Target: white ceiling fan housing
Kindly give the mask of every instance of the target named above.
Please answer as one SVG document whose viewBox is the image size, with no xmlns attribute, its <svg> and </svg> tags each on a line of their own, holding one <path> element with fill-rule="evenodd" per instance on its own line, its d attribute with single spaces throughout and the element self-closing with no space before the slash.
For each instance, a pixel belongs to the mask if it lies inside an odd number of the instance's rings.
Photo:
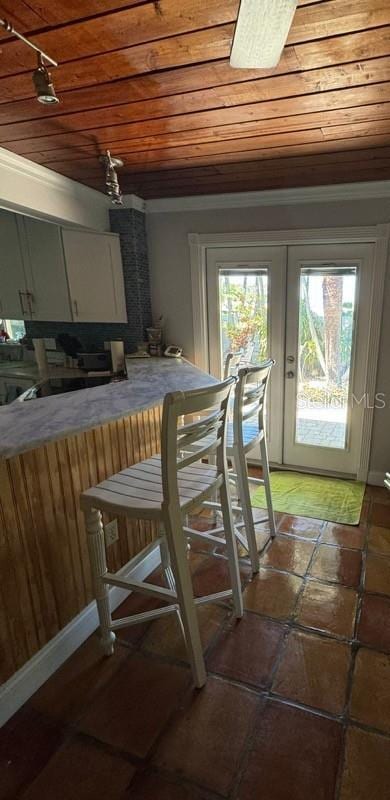
<svg viewBox="0 0 390 800">
<path fill-rule="evenodd" d="M 230 59 L 231 66 L 235 68 L 273 68 L 278 64 L 286 41 L 297 6 L 297 0 L 241 0 Z"/>
</svg>

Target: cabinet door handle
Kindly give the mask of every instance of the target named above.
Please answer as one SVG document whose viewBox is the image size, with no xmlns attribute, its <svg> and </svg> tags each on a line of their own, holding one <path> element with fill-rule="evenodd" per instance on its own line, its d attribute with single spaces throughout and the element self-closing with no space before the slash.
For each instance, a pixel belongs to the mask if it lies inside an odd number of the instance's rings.
<svg viewBox="0 0 390 800">
<path fill-rule="evenodd" d="M 78 316 L 78 304 L 77 300 L 75 300 L 73 301 L 74 309 L 75 316 Z"/>
<path fill-rule="evenodd" d="M 20 290 L 19 291 L 19 297 L 21 309 L 23 316 L 27 315 L 27 313 L 24 307 L 23 298 L 25 295 L 25 293 Z"/>
<path fill-rule="evenodd" d="M 35 313 L 32 306 L 34 302 L 34 297 L 32 293 L 28 291 L 26 294 L 29 311 L 31 315 L 31 316 Z"/>
</svg>

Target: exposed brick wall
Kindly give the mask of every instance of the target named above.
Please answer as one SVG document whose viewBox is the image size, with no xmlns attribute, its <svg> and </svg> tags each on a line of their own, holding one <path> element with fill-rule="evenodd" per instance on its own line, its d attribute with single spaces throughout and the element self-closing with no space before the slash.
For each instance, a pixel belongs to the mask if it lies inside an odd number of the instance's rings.
<svg viewBox="0 0 390 800">
<path fill-rule="evenodd" d="M 110 209 L 111 231 L 119 234 L 122 257 L 128 323 L 74 323 L 25 321 L 27 335 L 33 337 L 55 337 L 60 333 L 68 333 L 78 338 L 85 350 L 92 350 L 102 348 L 103 342 L 109 340 L 124 339 L 126 352 L 135 351 L 137 343 L 145 340 L 145 328 L 152 323 L 148 258 L 145 223 L 145 214 L 134 209 Z"/>
</svg>

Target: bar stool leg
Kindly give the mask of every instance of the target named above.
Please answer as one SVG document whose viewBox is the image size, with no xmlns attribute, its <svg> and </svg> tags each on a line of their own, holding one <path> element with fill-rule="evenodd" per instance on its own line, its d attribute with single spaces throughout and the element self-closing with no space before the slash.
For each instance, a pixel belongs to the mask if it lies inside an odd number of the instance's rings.
<svg viewBox="0 0 390 800">
<path fill-rule="evenodd" d="M 233 514 L 231 506 L 230 493 L 224 480 L 220 488 L 220 497 L 224 528 L 229 567 L 231 585 L 233 594 L 234 611 L 236 618 L 242 618 L 243 614 L 243 603 L 241 587 L 241 582 L 239 569 L 236 538 L 234 532 Z"/>
<path fill-rule="evenodd" d="M 276 530 L 274 514 L 272 500 L 272 496 L 270 482 L 270 478 L 268 456 L 267 445 L 265 435 L 260 442 L 260 447 L 264 484 L 270 528 L 271 538 L 274 538 L 276 534 Z"/>
<path fill-rule="evenodd" d="M 164 530 L 160 544 L 160 550 L 161 562 L 165 577 L 167 585 L 171 590 L 176 591 L 175 581 L 171 565 L 171 561 L 168 547 Z"/>
<path fill-rule="evenodd" d="M 88 534 L 87 538 L 90 560 L 94 593 L 96 599 L 100 625 L 101 640 L 100 640 L 102 649 L 107 656 L 113 654 L 114 648 L 115 634 L 110 630 L 111 622 L 111 615 L 109 599 L 109 587 L 100 580 L 107 572 L 106 554 L 105 549 L 104 530 L 102 522 L 102 516 L 100 511 L 92 508 L 85 512 L 86 529 Z"/>
<path fill-rule="evenodd" d="M 185 536 L 182 530 L 182 522 L 179 514 L 171 514 L 164 508 L 164 524 L 172 565 L 173 572 L 180 611 L 180 617 L 182 622 L 188 654 L 195 684 L 199 688 L 204 686 L 207 678 L 196 610 L 194 599 L 187 555 L 187 545 Z"/>
<path fill-rule="evenodd" d="M 245 525 L 245 529 L 248 545 L 249 554 L 253 573 L 258 573 L 260 566 L 253 516 L 249 486 L 247 464 L 245 454 L 239 447 L 234 456 L 234 460 L 237 477 L 237 486 L 243 518 Z"/>
</svg>

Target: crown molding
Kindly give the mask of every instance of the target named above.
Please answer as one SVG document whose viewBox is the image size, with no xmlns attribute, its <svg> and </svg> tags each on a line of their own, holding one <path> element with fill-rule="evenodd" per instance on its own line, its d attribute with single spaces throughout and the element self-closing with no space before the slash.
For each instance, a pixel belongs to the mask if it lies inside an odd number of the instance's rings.
<svg viewBox="0 0 390 800">
<path fill-rule="evenodd" d="M 100 229 L 109 229 L 108 216 L 110 200 L 105 194 L 64 176 L 14 153 L 0 147 L 0 207 L 33 216 Z"/>
<path fill-rule="evenodd" d="M 90 201 L 93 200 L 106 208 L 110 207 L 110 200 L 105 194 L 60 174 L 50 169 L 0 147 L 0 169 L 3 168 L 10 170 L 24 177 L 29 177 L 46 185 L 56 189 L 56 191 L 65 192 L 69 194 L 73 194 L 78 197 L 84 197 Z"/>
<path fill-rule="evenodd" d="M 379 198 L 390 198 L 390 180 L 379 181 L 292 188 L 273 190 L 206 195 L 155 199 L 146 201 L 146 213 L 156 213 L 178 211 L 221 209 L 245 207 L 294 205 L 307 203 L 330 202 L 349 200 L 363 200 Z"/>
<path fill-rule="evenodd" d="M 53 188 L 57 191 L 74 194 L 73 195 L 96 203 L 107 209 L 112 207 L 111 200 L 105 193 L 101 192 L 62 175 L 54 171 L 12 152 L 0 147 L 0 169 L 4 168 L 22 176 L 31 178 Z M 123 196 L 124 202 L 124 207 L 134 209 L 145 212 L 146 203 L 143 199 L 134 194 L 128 194 Z"/>
</svg>

